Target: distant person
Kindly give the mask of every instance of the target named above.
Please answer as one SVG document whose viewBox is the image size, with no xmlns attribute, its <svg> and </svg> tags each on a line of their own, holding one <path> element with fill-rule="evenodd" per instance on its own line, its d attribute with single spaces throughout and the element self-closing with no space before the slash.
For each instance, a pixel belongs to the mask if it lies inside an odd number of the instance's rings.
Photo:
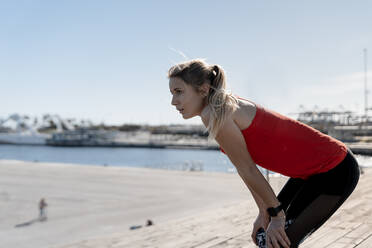
<svg viewBox="0 0 372 248">
<path fill-rule="evenodd" d="M 146 226 L 152 226 L 153 225 L 153 221 L 149 219 L 148 221 L 147 219 Z"/>
<path fill-rule="evenodd" d="M 290 247 L 298 247 L 301 242 L 321 226 L 336 211 L 352 192 L 356 186 L 359 179 L 359 172 L 358 163 L 349 149 L 341 142 L 316 130 L 309 126 L 275 112 L 251 101 L 226 92 L 226 81 L 224 70 L 218 65 L 210 65 L 202 60 L 197 59 L 177 64 L 169 69 L 168 74 L 170 91 L 173 96 L 171 102 L 185 119 L 200 116 L 209 133 L 209 138 L 215 138 L 223 151 L 235 166 L 240 176 L 251 192 L 259 209 L 259 213 L 253 227 L 252 238 L 256 244 L 257 231 L 262 228 L 264 232 L 264 240 L 269 248 Z M 275 172 L 288 176 L 289 179 L 277 197 L 255 164 Z"/>
<path fill-rule="evenodd" d="M 39 203 L 39 219 L 42 220 L 47 220 L 46 209 L 46 208 L 48 205 L 45 200 L 46 199 L 42 198 Z"/>
</svg>

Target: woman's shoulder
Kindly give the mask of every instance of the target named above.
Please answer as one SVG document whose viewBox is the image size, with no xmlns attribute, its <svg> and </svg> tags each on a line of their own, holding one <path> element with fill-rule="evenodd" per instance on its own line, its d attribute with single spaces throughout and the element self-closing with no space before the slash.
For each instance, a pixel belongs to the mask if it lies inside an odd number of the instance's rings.
<svg viewBox="0 0 372 248">
<path fill-rule="evenodd" d="M 241 98 L 237 98 L 238 102 L 238 106 L 229 116 L 239 128 L 241 130 L 243 130 L 249 127 L 255 116 L 257 107 L 256 108 L 256 104 L 249 100 L 243 99 Z M 209 122 L 210 113 L 211 111 L 210 106 L 207 105 L 202 111 L 201 114 L 201 118 L 206 127 Z"/>
<path fill-rule="evenodd" d="M 238 107 L 235 112 L 231 115 L 234 121 L 241 131 L 249 127 L 253 120 L 255 116 L 257 111 L 257 107 L 255 103 L 249 100 L 238 97 Z"/>
</svg>

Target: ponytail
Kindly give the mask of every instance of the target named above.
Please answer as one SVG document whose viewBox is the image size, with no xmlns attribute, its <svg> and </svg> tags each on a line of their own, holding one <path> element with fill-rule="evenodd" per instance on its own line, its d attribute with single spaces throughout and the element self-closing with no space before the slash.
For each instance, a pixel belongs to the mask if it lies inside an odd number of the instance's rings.
<svg viewBox="0 0 372 248">
<path fill-rule="evenodd" d="M 223 125 L 225 121 L 231 113 L 235 111 L 238 105 L 237 99 L 230 93 L 226 91 L 226 83 L 224 70 L 218 65 L 210 66 L 211 80 L 211 85 L 208 96 L 208 105 L 210 106 L 210 110 L 209 122 L 207 128 L 209 132 L 209 138 L 215 138 L 218 132 Z"/>
</svg>

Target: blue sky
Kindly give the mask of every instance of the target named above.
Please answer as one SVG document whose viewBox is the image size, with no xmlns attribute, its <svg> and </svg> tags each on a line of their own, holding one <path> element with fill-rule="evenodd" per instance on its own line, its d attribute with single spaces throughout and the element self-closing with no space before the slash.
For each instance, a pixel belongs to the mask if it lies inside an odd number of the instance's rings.
<svg viewBox="0 0 372 248">
<path fill-rule="evenodd" d="M 200 119 L 183 120 L 181 115 L 170 105 L 171 97 L 166 76 L 168 68 L 175 63 L 183 60 L 182 52 L 189 58 L 206 58 L 208 63 L 219 64 L 226 70 L 229 89 L 234 93 L 285 114 L 298 112 L 301 104 L 307 109 L 312 109 L 317 105 L 319 109 L 340 110 L 342 105 L 344 109 L 360 112 L 364 109 L 364 76 L 363 49 L 367 48 L 372 61 L 372 1 L 275 1 L 193 1 L 78 1 L 10 1 L 0 1 L 0 118 L 15 113 L 39 116 L 46 113 L 58 114 L 66 118 L 90 119 L 96 123 L 117 124 L 127 123 L 148 124 L 201 124 Z M 369 88 L 372 89 L 371 62 L 369 66 Z"/>
</svg>

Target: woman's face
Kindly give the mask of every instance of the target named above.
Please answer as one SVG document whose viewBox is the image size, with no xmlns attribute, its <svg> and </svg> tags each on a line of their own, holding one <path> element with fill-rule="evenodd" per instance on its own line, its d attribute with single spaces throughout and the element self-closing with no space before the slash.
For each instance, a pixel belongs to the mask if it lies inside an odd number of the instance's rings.
<svg viewBox="0 0 372 248">
<path fill-rule="evenodd" d="M 205 105 L 205 98 L 201 92 L 197 92 L 193 87 L 185 83 L 182 79 L 176 77 L 174 78 L 170 78 L 169 83 L 169 87 L 172 95 L 173 95 L 172 99 L 171 104 L 175 106 L 177 110 L 181 113 L 184 119 L 188 119 L 198 115 L 200 116 L 201 112 Z"/>
</svg>

